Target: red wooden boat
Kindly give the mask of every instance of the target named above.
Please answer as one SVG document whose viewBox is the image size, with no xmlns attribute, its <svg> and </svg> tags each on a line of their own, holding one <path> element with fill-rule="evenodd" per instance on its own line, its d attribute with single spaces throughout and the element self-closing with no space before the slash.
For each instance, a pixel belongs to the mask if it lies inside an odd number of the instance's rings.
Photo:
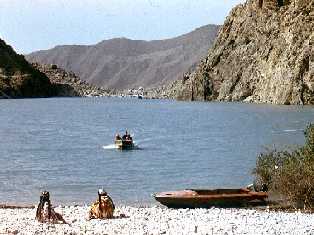
<svg viewBox="0 0 314 235">
<path fill-rule="evenodd" d="M 206 189 L 189 189 L 181 191 L 163 192 L 153 195 L 157 201 L 166 206 L 170 208 L 199 208 L 222 207 L 239 207 L 246 206 L 253 202 L 260 202 L 264 203 L 268 195 L 266 192 L 254 192 L 244 188 L 239 189 L 216 189 L 212 190 Z"/>
</svg>

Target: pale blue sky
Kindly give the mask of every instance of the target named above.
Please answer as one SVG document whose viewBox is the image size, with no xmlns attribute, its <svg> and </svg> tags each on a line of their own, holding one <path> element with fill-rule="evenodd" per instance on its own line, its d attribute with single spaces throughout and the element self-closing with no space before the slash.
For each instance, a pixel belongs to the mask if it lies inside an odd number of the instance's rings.
<svg viewBox="0 0 314 235">
<path fill-rule="evenodd" d="M 50 48 L 57 45 L 72 44 L 94 44 L 102 40 L 118 37 L 126 37 L 132 39 L 141 39 L 145 40 L 164 39 L 180 35 L 189 32 L 198 27 L 208 24 L 222 24 L 230 9 L 239 3 L 245 2 L 245 0 L 0 0 L 0 37 L 13 46 L 16 51 L 20 53 L 28 53 L 37 50 Z"/>
</svg>

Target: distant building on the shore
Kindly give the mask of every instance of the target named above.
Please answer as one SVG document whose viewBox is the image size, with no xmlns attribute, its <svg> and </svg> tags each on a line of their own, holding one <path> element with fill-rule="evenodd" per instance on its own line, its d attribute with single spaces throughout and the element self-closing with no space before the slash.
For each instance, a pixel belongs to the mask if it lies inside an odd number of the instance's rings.
<svg viewBox="0 0 314 235">
<path fill-rule="evenodd" d="M 147 95 L 147 93 L 144 88 L 140 86 L 140 87 L 136 89 L 137 88 L 133 88 L 128 90 L 126 95 L 133 97 L 143 97 Z"/>
</svg>

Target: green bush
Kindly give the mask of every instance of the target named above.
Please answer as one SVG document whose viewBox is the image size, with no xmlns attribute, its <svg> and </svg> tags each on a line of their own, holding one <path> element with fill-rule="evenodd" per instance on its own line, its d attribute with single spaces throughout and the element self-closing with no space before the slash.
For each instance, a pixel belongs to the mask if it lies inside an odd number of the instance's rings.
<svg viewBox="0 0 314 235">
<path fill-rule="evenodd" d="M 259 155 L 256 163 L 256 167 L 253 172 L 255 175 L 255 180 L 258 185 L 264 184 L 271 191 L 282 196 L 289 202 L 298 207 L 303 206 L 309 208 L 314 207 L 314 125 L 312 124 L 306 128 L 305 135 L 306 141 L 304 146 L 292 151 L 285 151 L 269 150 L 266 152 Z"/>
</svg>

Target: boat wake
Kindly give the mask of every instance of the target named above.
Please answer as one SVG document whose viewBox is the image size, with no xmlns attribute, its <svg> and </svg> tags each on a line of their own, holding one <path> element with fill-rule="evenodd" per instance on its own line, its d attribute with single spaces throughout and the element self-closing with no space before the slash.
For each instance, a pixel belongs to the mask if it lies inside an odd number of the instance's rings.
<svg viewBox="0 0 314 235">
<path fill-rule="evenodd" d="M 154 139 L 152 138 L 145 138 L 147 139 L 142 139 L 136 140 L 137 145 L 138 144 L 141 143 L 150 142 Z M 135 141 L 134 140 L 134 142 L 135 142 Z"/>
<path fill-rule="evenodd" d="M 134 146 L 133 150 L 141 150 L 144 149 L 139 147 L 137 142 L 134 142 Z"/>
<path fill-rule="evenodd" d="M 113 149 L 117 149 L 117 146 L 114 144 L 109 144 L 111 145 L 102 146 L 102 148 L 108 150 Z"/>
<path fill-rule="evenodd" d="M 283 132 L 296 132 L 303 131 L 303 129 L 285 129 L 287 130 L 283 130 Z"/>
<path fill-rule="evenodd" d="M 282 133 L 286 133 L 301 132 L 305 130 L 303 129 L 284 129 L 286 130 L 276 131 L 271 131 L 274 133 L 279 133 L 277 134 Z"/>
</svg>

